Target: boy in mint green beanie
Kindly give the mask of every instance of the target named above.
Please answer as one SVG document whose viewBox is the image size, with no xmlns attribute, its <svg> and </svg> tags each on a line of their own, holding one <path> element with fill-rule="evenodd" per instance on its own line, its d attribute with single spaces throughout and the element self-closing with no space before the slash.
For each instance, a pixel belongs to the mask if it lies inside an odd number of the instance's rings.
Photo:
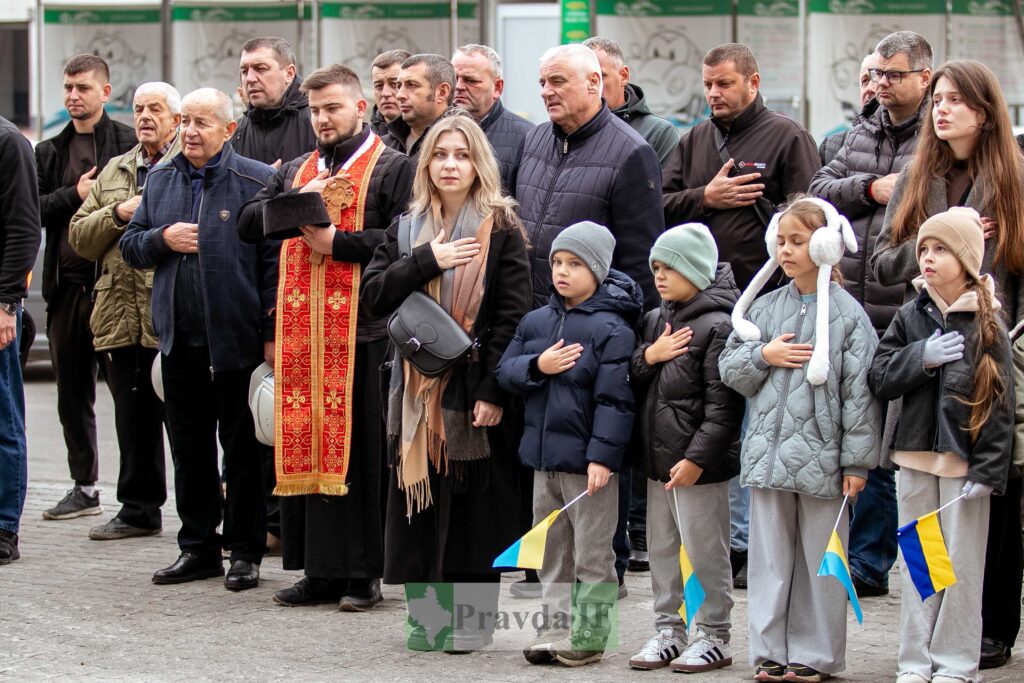
<svg viewBox="0 0 1024 683">
<path fill-rule="evenodd" d="M 670 666 L 674 671 L 699 672 L 731 665 L 730 627 L 732 577 L 729 550 L 729 480 L 739 472 L 739 433 L 744 410 L 743 397 L 724 385 L 719 374 L 718 359 L 732 330 L 731 313 L 739 295 L 729 264 L 718 264 L 718 249 L 707 226 L 691 222 L 665 231 L 655 242 L 649 260 L 663 305 L 645 315 L 629 373 L 638 398 L 641 445 L 636 464 L 647 476 L 647 538 L 654 603 L 656 635 L 629 661 L 631 667 L 644 670 Z M 706 597 L 693 618 L 697 627 L 688 629 L 678 611 L 683 600 L 683 584 L 680 572 L 680 547 L 683 543 Z"/>
</svg>

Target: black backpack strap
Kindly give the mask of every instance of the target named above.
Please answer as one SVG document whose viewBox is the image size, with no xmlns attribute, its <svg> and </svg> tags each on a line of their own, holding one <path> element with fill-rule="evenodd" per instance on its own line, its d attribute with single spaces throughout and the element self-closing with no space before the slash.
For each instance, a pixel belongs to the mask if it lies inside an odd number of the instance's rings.
<svg viewBox="0 0 1024 683">
<path fill-rule="evenodd" d="M 411 254 L 411 217 L 407 214 L 402 214 L 399 220 L 398 233 L 397 237 L 399 246 L 400 256 L 404 258 Z"/>
</svg>

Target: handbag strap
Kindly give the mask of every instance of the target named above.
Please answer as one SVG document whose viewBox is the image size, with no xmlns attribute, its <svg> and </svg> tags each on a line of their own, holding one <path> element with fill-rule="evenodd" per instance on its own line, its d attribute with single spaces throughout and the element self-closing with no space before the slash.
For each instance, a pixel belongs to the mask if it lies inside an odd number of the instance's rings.
<svg viewBox="0 0 1024 683">
<path fill-rule="evenodd" d="M 398 230 L 398 241 L 400 256 L 404 258 L 411 254 L 411 218 L 407 213 L 400 216 Z"/>
</svg>

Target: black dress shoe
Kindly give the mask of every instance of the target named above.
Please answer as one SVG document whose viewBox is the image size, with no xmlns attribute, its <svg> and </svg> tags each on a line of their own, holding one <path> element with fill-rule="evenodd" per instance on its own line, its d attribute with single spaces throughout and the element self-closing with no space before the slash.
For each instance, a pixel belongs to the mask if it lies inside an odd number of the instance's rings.
<svg viewBox="0 0 1024 683">
<path fill-rule="evenodd" d="M 225 573 L 222 563 L 219 559 L 210 560 L 201 558 L 195 554 L 187 552 L 182 552 L 177 560 L 169 567 L 156 571 L 151 579 L 154 584 L 173 584 L 184 583 L 196 580 L 221 576 Z"/>
<path fill-rule="evenodd" d="M 380 579 L 350 579 L 345 594 L 341 599 L 339 606 L 341 610 L 351 612 L 365 612 L 371 609 L 383 599 L 380 587 Z"/>
<path fill-rule="evenodd" d="M 979 669 L 987 669 L 1000 668 L 1006 664 L 1011 654 L 1010 648 L 1001 641 L 993 638 L 983 637 L 981 647 L 981 654 L 979 664 Z"/>
<path fill-rule="evenodd" d="M 276 591 L 273 595 L 273 600 L 278 604 L 286 606 L 302 606 L 332 603 L 337 603 L 346 592 L 347 582 L 340 579 L 326 579 L 306 576 L 291 587 Z"/>
<path fill-rule="evenodd" d="M 888 586 L 875 586 L 867 583 L 853 576 L 853 585 L 856 591 L 858 597 L 878 597 L 888 595 L 889 591 Z"/>
<path fill-rule="evenodd" d="M 232 562 L 224 581 L 225 586 L 228 590 L 237 591 L 249 589 L 258 586 L 259 580 L 259 564 L 242 560 L 237 560 Z"/>
</svg>

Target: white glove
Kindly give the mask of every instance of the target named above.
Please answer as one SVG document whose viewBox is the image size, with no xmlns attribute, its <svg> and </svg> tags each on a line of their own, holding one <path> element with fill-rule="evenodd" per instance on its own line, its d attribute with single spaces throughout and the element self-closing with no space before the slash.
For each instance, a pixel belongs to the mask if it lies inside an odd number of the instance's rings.
<svg viewBox="0 0 1024 683">
<path fill-rule="evenodd" d="M 993 492 L 993 487 L 982 483 L 971 481 L 966 481 L 961 492 L 965 496 L 965 500 L 969 500 L 989 495 Z"/>
<path fill-rule="evenodd" d="M 923 364 L 926 369 L 933 369 L 945 364 L 962 358 L 964 350 L 964 338 L 962 334 L 955 331 L 943 334 L 938 329 L 925 343 L 923 355 Z"/>
</svg>

